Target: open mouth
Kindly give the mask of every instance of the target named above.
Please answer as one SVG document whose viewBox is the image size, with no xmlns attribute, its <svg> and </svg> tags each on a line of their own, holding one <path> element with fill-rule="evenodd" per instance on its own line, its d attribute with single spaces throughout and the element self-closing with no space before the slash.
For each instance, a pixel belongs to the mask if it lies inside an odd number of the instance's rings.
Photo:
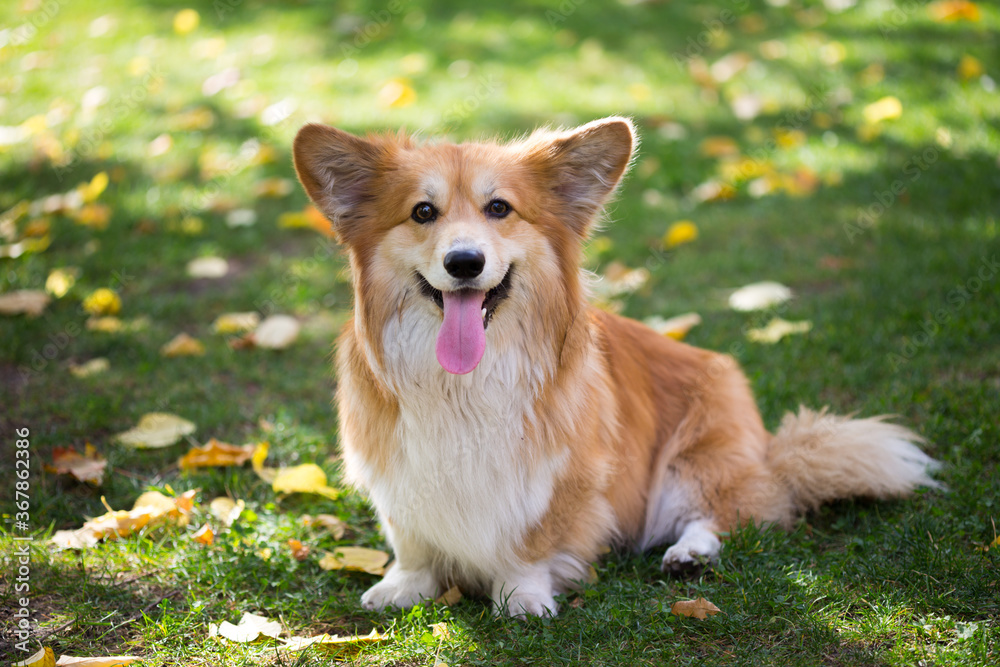
<svg viewBox="0 0 1000 667">
<path fill-rule="evenodd" d="M 482 304 L 482 319 L 484 330 L 488 326 L 498 305 L 509 296 L 513 270 L 513 264 L 508 269 L 501 282 L 486 292 Z M 444 310 L 444 300 L 442 291 L 435 288 L 429 283 L 423 275 L 417 272 L 417 278 L 422 294 L 433 301 L 438 307 Z M 462 292 L 467 290 L 458 290 Z"/>
</svg>

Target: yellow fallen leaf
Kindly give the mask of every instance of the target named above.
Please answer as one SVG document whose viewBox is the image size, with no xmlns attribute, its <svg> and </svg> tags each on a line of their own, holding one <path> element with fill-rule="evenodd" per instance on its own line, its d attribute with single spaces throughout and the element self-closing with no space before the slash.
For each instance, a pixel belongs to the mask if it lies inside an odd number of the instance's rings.
<svg viewBox="0 0 1000 667">
<path fill-rule="evenodd" d="M 95 175 L 92 180 L 88 183 L 81 184 L 78 189 L 82 197 L 83 203 L 90 203 L 96 201 L 105 190 L 109 183 L 109 178 L 107 172 L 103 171 Z"/>
<path fill-rule="evenodd" d="M 252 613 L 245 612 L 237 626 L 225 621 L 218 626 L 210 625 L 210 636 L 216 636 L 240 643 L 249 643 L 263 637 L 267 637 L 277 639 L 282 631 L 280 623 Z"/>
<path fill-rule="evenodd" d="M 105 316 L 101 317 L 92 317 L 87 320 L 86 324 L 86 328 L 91 331 L 96 331 L 106 333 L 116 333 L 121 331 L 125 328 L 125 324 L 120 318 L 112 316 Z"/>
<path fill-rule="evenodd" d="M 967 81 L 981 77 L 985 73 L 985 69 L 982 63 L 975 57 L 965 54 L 960 60 L 957 70 L 959 78 L 963 81 Z"/>
<path fill-rule="evenodd" d="M 647 318 L 644 323 L 658 333 L 681 341 L 691 329 L 702 322 L 702 318 L 696 313 L 687 313 L 667 319 L 662 318 L 658 316 Z"/>
<path fill-rule="evenodd" d="M 17 290 L 0 295 L 0 315 L 16 315 L 23 314 L 33 317 L 40 316 L 52 299 L 46 292 L 38 290 Z"/>
<path fill-rule="evenodd" d="M 252 335 L 253 343 L 258 347 L 268 349 L 284 349 L 291 345 L 298 337 L 301 327 L 296 319 L 287 315 L 272 315 L 261 322 Z"/>
<path fill-rule="evenodd" d="M 446 622 L 439 622 L 429 626 L 432 632 L 432 636 L 442 639 L 446 639 L 450 638 L 451 634 L 450 628 Z"/>
<path fill-rule="evenodd" d="M 55 658 L 53 650 L 48 647 L 44 647 L 33 655 L 21 661 L 13 663 L 11 667 L 55 667 Z"/>
<path fill-rule="evenodd" d="M 181 457 L 178 463 L 179 467 L 184 470 L 199 467 L 215 467 L 238 466 L 250 460 L 255 450 L 254 445 L 245 445 L 239 446 L 219 441 L 213 437 L 203 446 L 194 447 Z"/>
<path fill-rule="evenodd" d="M 161 347 L 160 354 L 166 357 L 191 356 L 201 356 L 205 354 L 205 347 L 200 341 L 182 332 Z"/>
<path fill-rule="evenodd" d="M 902 105 L 899 99 L 893 96 L 886 96 L 875 102 L 864 107 L 862 114 L 865 122 L 872 125 L 879 123 L 886 120 L 898 119 L 902 115 L 903 109 Z"/>
<path fill-rule="evenodd" d="M 191 539 L 200 544 L 207 546 L 211 545 L 214 541 L 214 537 L 215 535 L 212 529 L 208 524 L 204 524 L 201 528 L 191 535 Z"/>
<path fill-rule="evenodd" d="M 252 467 L 254 471 L 260 478 L 269 483 L 273 483 L 277 473 L 277 469 L 264 467 L 262 462 L 267 458 L 269 451 L 269 443 L 265 441 L 258 444 L 255 449 L 251 458 Z"/>
<path fill-rule="evenodd" d="M 941 0 L 939 1 L 930 3 L 927 7 L 931 19 L 937 22 L 952 22 L 962 20 L 967 20 L 973 22 L 978 22 L 981 17 L 980 11 L 978 7 L 975 3 L 968 0 Z"/>
<path fill-rule="evenodd" d="M 389 560 L 389 555 L 382 551 L 356 546 L 338 547 L 333 553 L 327 553 L 319 562 L 320 567 L 325 570 L 339 570 L 360 571 L 375 575 L 384 575 L 385 567 Z"/>
<path fill-rule="evenodd" d="M 739 148 L 737 143 L 731 138 L 727 136 L 713 136 L 705 138 L 700 144 L 699 149 L 700 154 L 706 157 L 718 157 L 736 155 L 739 153 Z"/>
<path fill-rule="evenodd" d="M 307 514 L 300 518 L 301 523 L 308 527 L 324 529 L 331 533 L 334 539 L 340 540 L 346 531 L 346 525 L 342 520 L 335 516 L 328 514 L 320 514 L 315 517 Z"/>
<path fill-rule="evenodd" d="M 79 224 L 99 231 L 107 228 L 110 221 L 111 211 L 110 207 L 104 204 L 92 203 L 83 206 L 72 214 L 73 219 Z"/>
<path fill-rule="evenodd" d="M 46 291 L 56 298 L 61 298 L 67 294 L 74 285 L 79 273 L 79 268 L 65 268 L 55 269 L 50 272 L 46 280 L 45 287 Z"/>
<path fill-rule="evenodd" d="M 94 316 L 101 316 L 116 315 L 120 312 L 122 305 L 119 295 L 113 290 L 106 288 L 99 288 L 86 297 L 83 302 L 83 307 L 85 311 Z"/>
<path fill-rule="evenodd" d="M 167 447 L 176 443 L 183 437 L 194 433 L 196 427 L 194 423 L 169 413 L 149 413 L 141 417 L 136 427 L 117 435 L 115 439 L 122 444 L 139 449 Z"/>
<path fill-rule="evenodd" d="M 787 287 L 779 283 L 771 281 L 764 281 L 747 285 L 736 290 L 729 296 L 729 305 L 732 309 L 744 312 L 764 309 L 784 302 L 792 298 L 792 291 Z"/>
<path fill-rule="evenodd" d="M 55 667 L 71 666 L 78 667 L 113 667 L 130 664 L 142 658 L 131 656 L 86 657 L 73 657 L 65 655 L 61 655 L 55 663 Z"/>
<path fill-rule="evenodd" d="M 196 10 L 188 8 L 180 11 L 175 14 L 173 22 L 174 31 L 178 34 L 183 35 L 187 34 L 195 30 L 198 26 L 200 22 L 200 15 Z"/>
<path fill-rule="evenodd" d="M 82 364 L 71 364 L 69 367 L 70 373 L 75 377 L 80 378 L 84 378 L 105 372 L 110 369 L 110 363 L 108 359 L 103 357 L 98 357 L 87 361 Z"/>
<path fill-rule="evenodd" d="M 402 78 L 395 78 L 385 83 L 378 93 L 376 100 L 379 106 L 393 108 L 402 108 L 413 104 L 416 100 L 417 96 L 415 91 L 407 80 Z"/>
<path fill-rule="evenodd" d="M 170 119 L 168 128 L 172 131 L 182 132 L 201 131 L 211 128 L 216 123 L 216 117 L 214 112 L 210 108 L 203 106 L 199 106 L 173 115 Z M 211 177 L 212 173 L 206 176 Z"/>
<path fill-rule="evenodd" d="M 676 615 L 696 618 L 704 621 L 708 615 L 714 615 L 720 613 L 721 610 L 711 602 L 702 597 L 692 600 L 684 600 L 675 602 L 671 608 L 671 612 Z"/>
<path fill-rule="evenodd" d="M 258 180 L 254 186 L 254 193 L 257 198 L 280 198 L 289 195 L 294 189 L 292 181 L 286 178 L 274 177 Z"/>
<path fill-rule="evenodd" d="M 284 212 L 279 216 L 278 221 L 279 226 L 283 228 L 307 228 L 311 226 L 308 218 L 303 211 Z"/>
<path fill-rule="evenodd" d="M 89 520 L 79 529 L 57 531 L 51 539 L 52 543 L 63 549 L 72 548 L 79 549 L 94 546 L 101 540 L 128 536 L 145 527 L 157 525 L 166 521 L 172 521 L 184 526 L 192 509 L 195 491 L 192 490 L 174 498 L 170 498 L 157 491 L 146 492 L 139 497 L 130 511 L 123 510 L 115 511 L 109 507 L 106 514 Z"/>
<path fill-rule="evenodd" d="M 55 447 L 53 451 L 52 465 L 44 465 L 45 470 L 58 474 L 68 474 L 80 481 L 90 483 L 98 487 L 102 482 L 107 462 L 90 443 L 86 443 L 84 453 L 71 448 L 61 447 Z"/>
<path fill-rule="evenodd" d="M 308 463 L 288 468 L 282 468 L 278 469 L 272 483 L 272 489 L 279 493 L 316 493 L 331 499 L 338 498 L 338 490 L 328 486 L 326 473 L 316 464 Z"/>
<path fill-rule="evenodd" d="M 51 237 L 46 235 L 39 238 L 24 238 L 15 243 L 11 244 L 0 245 L 0 258 L 4 258 L 15 259 L 24 255 L 43 252 L 51 245 Z"/>
<path fill-rule="evenodd" d="M 447 606 L 452 606 L 458 603 L 463 598 L 463 594 L 458 586 L 452 586 L 434 601 L 437 604 L 441 604 Z"/>
<path fill-rule="evenodd" d="M 788 321 L 778 317 L 774 317 L 764 328 L 756 328 L 752 329 L 747 332 L 747 337 L 750 341 L 771 344 L 778 342 L 787 335 L 806 333 L 811 330 L 813 323 L 807 320 L 794 322 Z"/>
<path fill-rule="evenodd" d="M 694 223 L 688 220 L 683 220 L 672 223 L 663 237 L 663 246 L 668 249 L 673 248 L 679 245 L 693 241 L 698 238 L 698 228 Z"/>
<path fill-rule="evenodd" d="M 186 267 L 187 275 L 193 278 L 206 279 L 215 279 L 224 277 L 229 271 L 229 264 L 224 258 L 211 256 L 197 258 L 189 262 Z"/>
<path fill-rule="evenodd" d="M 219 334 L 227 334 L 242 333 L 253 330 L 259 325 L 260 318 L 257 312 L 246 312 L 226 313 L 217 317 L 212 326 L 214 331 Z"/>
<path fill-rule="evenodd" d="M 243 500 L 234 501 L 227 497 L 217 497 L 210 502 L 209 507 L 211 514 L 224 525 L 227 527 L 232 525 L 240 515 L 245 507 L 245 504 Z"/>
<path fill-rule="evenodd" d="M 301 637 L 295 636 L 288 638 L 285 645 L 281 647 L 283 650 L 300 651 L 310 647 L 316 647 L 341 653 L 359 649 L 366 644 L 381 642 L 389 638 L 389 634 L 382 634 L 374 629 L 367 635 L 354 635 L 343 637 L 335 635 L 324 634 L 311 637 Z"/>
</svg>

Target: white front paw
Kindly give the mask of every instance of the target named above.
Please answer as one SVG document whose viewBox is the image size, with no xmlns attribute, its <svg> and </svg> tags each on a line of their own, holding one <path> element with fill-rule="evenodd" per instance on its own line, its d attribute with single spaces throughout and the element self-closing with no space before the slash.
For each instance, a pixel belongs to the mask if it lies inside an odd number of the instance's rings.
<svg viewBox="0 0 1000 667">
<path fill-rule="evenodd" d="M 380 611 L 388 607 L 403 609 L 411 607 L 426 599 L 433 599 L 439 592 L 439 587 L 435 578 L 429 570 L 404 570 L 398 566 L 392 568 L 381 581 L 364 593 L 361 599 L 362 607 L 368 610 Z"/>
<path fill-rule="evenodd" d="M 542 617 L 547 616 L 556 616 L 558 612 L 558 607 L 552 595 L 538 592 L 527 592 L 515 591 L 515 592 L 498 600 L 494 599 L 494 613 L 520 619 L 524 619 L 530 616 Z"/>
</svg>

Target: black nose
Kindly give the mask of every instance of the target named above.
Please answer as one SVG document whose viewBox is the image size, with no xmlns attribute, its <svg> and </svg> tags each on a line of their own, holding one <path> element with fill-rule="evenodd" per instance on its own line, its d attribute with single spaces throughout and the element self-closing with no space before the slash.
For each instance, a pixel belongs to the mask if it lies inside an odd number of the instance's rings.
<svg viewBox="0 0 1000 667">
<path fill-rule="evenodd" d="M 485 258 L 482 252 L 477 249 L 459 249 L 448 252 L 444 259 L 444 266 L 447 272 L 452 276 L 456 278 L 473 278 L 479 275 L 483 270 L 485 263 Z"/>
</svg>

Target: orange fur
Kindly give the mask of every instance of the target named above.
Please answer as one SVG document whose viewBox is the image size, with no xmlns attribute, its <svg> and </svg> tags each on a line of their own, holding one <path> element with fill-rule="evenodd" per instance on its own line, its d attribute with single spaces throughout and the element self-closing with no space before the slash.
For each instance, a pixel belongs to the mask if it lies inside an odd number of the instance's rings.
<svg viewBox="0 0 1000 667">
<path fill-rule="evenodd" d="M 933 463 L 912 445 L 920 439 L 905 429 L 875 420 L 859 421 L 802 411 L 773 436 L 765 430 L 746 379 L 732 358 L 663 338 L 639 323 L 589 307 L 580 274 L 581 247 L 594 219 L 623 176 L 634 152 L 634 131 L 627 119 L 612 118 L 569 131 L 542 130 L 514 143 L 416 145 L 404 136 L 358 138 L 324 126 L 306 125 L 295 140 L 295 166 L 310 197 L 330 219 L 350 258 L 355 290 L 355 317 L 340 337 L 338 356 L 341 431 L 348 479 L 371 496 L 401 564 L 362 598 L 367 607 L 407 606 L 453 582 L 492 593 L 497 609 L 517 615 L 555 613 L 552 595 L 573 585 L 608 542 L 640 547 L 677 542 L 664 556 L 664 569 L 681 570 L 716 556 L 719 533 L 751 520 L 788 525 L 798 512 L 830 499 L 850 495 L 902 496 L 920 484 L 935 485 L 925 472 Z M 469 375 L 452 376 L 432 361 L 430 338 L 442 320 L 439 307 L 420 289 L 418 274 L 437 290 L 465 289 L 440 268 L 447 250 L 471 245 L 483 251 L 486 263 L 475 289 L 490 290 L 507 270 L 512 287 L 486 328 L 487 352 Z M 409 213 L 421 202 L 431 202 L 439 217 L 423 225 Z M 501 219 L 489 218 L 484 207 L 497 198 L 509 204 L 511 212 Z M 874 451 L 884 470 L 865 469 L 862 461 Z"/>
</svg>

